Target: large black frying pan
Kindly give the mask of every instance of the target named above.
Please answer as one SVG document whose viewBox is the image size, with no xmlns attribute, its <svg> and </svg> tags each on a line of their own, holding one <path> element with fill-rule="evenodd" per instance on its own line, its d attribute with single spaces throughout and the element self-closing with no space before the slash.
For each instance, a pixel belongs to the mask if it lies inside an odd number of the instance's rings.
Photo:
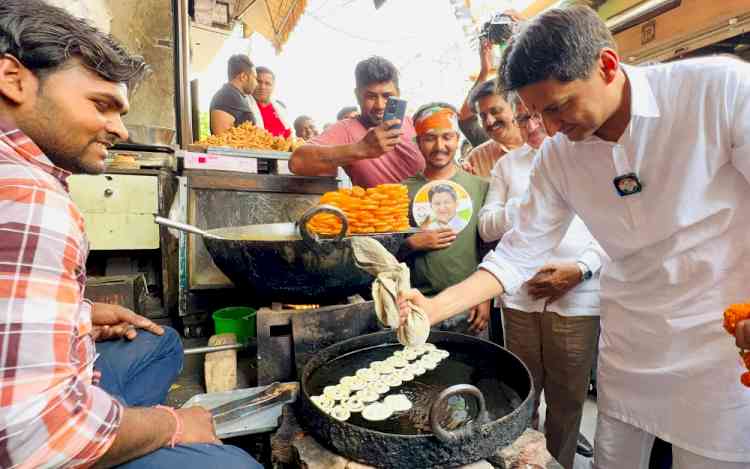
<svg viewBox="0 0 750 469">
<path fill-rule="evenodd" d="M 255 296 L 290 303 L 333 303 L 358 293 L 368 291 L 373 280 L 372 276 L 356 267 L 351 246 L 351 237 L 346 235 L 348 224 L 345 214 L 335 206 L 321 205 L 306 211 L 297 223 L 275 223 L 203 230 L 194 226 L 155 216 L 156 223 L 200 235 L 215 264 L 235 285 L 252 289 Z M 342 231 L 335 238 L 322 238 L 307 230 L 307 222 L 318 213 L 332 213 L 342 220 Z M 377 240 L 390 252 L 395 254 L 406 237 L 416 230 L 394 233 L 379 233 L 367 235 Z"/>
<path fill-rule="evenodd" d="M 323 443 L 337 453 L 358 461 L 378 467 L 421 468 L 453 467 L 470 463 L 489 457 L 499 449 L 515 441 L 527 428 L 532 414 L 533 386 L 528 369 L 516 356 L 503 348 L 487 341 L 462 334 L 432 331 L 428 341 L 452 354 L 433 370 L 388 393 L 405 393 L 415 406 L 410 411 L 394 415 L 385 421 L 371 423 L 355 412 L 349 420 L 342 422 L 329 416 L 312 403 L 309 397 L 321 394 L 324 387 L 332 384 L 377 360 L 384 360 L 400 347 L 393 331 L 384 331 L 347 340 L 322 350 L 305 366 L 301 380 L 301 391 L 298 403 L 301 423 Z M 448 403 L 459 403 L 469 411 L 456 418 L 455 407 Z"/>
</svg>

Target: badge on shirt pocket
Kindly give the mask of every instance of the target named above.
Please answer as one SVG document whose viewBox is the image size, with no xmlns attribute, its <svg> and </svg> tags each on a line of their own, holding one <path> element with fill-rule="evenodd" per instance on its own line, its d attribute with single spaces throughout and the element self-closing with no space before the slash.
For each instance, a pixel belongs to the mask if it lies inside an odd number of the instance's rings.
<svg viewBox="0 0 750 469">
<path fill-rule="evenodd" d="M 635 173 L 630 173 L 613 178 L 613 183 L 619 196 L 623 197 L 639 193 L 642 191 L 643 187 L 638 177 Z"/>
</svg>

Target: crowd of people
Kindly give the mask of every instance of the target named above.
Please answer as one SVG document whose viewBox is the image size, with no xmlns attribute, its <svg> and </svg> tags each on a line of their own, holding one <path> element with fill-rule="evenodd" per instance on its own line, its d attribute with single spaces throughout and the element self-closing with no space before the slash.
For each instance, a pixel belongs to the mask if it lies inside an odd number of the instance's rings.
<svg viewBox="0 0 750 469">
<path fill-rule="evenodd" d="M 544 426 L 548 448 L 566 469 L 573 468 L 575 453 L 591 451 L 578 433 L 591 370 L 598 352 L 598 418 L 592 465 L 601 469 L 646 469 L 655 438 L 670 443 L 675 468 L 738 469 L 750 465 L 750 394 L 740 384 L 736 346 L 750 349 L 750 320 L 739 324 L 735 345 L 720 328 L 723 308 L 750 298 L 748 219 L 740 209 L 750 196 L 750 65 L 730 57 L 705 58 L 644 67 L 622 65 L 612 35 L 593 10 L 579 6 L 551 10 L 527 21 L 505 50 L 496 78 L 490 79 L 492 52 L 486 43 L 480 48 L 480 76 L 460 108 L 445 102 L 426 103 L 404 119 L 385 119 L 386 102 L 400 93 L 398 68 L 382 56 L 364 59 L 353 68 L 357 107 L 344 107 L 320 133 L 308 115 L 289 121 L 285 105 L 274 97 L 276 75 L 267 67 L 256 67 L 247 55 L 235 55 L 228 62 L 228 81 L 213 97 L 210 113 L 212 134 L 249 121 L 277 136 L 295 135 L 307 141 L 290 156 L 289 169 L 303 176 L 338 176 L 366 189 L 384 183 L 405 183 L 411 200 L 410 222 L 421 229 L 407 238 L 396 256 L 410 267 L 414 289 L 398 298 L 404 318 L 413 304 L 422 307 L 436 328 L 499 339 L 528 366 L 534 383 L 536 404 L 532 426 L 539 427 L 538 405 L 543 391 L 547 405 Z M 121 307 L 88 302 L 84 297 L 87 244 L 83 218 L 70 197 L 66 179 L 71 173 L 102 173 L 108 147 L 128 136 L 121 117 L 129 110 L 129 93 L 145 76 L 148 65 L 92 26 L 41 0 L 5 0 L 0 3 L 0 311 L 0 467 L 261 467 L 245 451 L 219 442 L 209 413 L 202 408 L 174 409 L 162 404 L 183 363 L 179 334 Z"/>
</svg>

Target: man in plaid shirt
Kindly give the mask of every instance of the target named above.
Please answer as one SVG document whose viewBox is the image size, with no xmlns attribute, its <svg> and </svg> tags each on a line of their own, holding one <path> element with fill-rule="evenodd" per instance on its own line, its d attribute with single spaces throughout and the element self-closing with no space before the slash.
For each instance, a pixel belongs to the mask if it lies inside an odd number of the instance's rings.
<svg viewBox="0 0 750 469">
<path fill-rule="evenodd" d="M 131 56 L 113 40 L 82 21 L 40 0 L 1 0 L 0 5 L 0 467 L 181 467 L 260 467 L 252 458 L 238 448 L 221 445 L 215 434 L 210 413 L 201 408 L 177 409 L 152 407 L 161 403 L 183 363 L 180 339 L 173 329 L 164 329 L 126 309 L 115 306 L 89 303 L 84 297 L 87 245 L 83 217 L 68 195 L 67 176 L 72 173 L 102 173 L 108 146 L 128 137 L 121 117 L 128 109 L 128 92 L 144 75 L 146 67 L 141 58 Z"/>
</svg>

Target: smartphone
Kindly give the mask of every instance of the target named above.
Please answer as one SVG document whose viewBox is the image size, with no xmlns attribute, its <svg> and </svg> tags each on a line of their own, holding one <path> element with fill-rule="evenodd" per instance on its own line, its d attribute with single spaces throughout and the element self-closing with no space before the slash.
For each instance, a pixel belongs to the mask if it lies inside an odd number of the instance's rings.
<svg viewBox="0 0 750 469">
<path fill-rule="evenodd" d="M 407 101 L 402 99 L 393 97 L 389 97 L 386 103 L 383 120 L 384 122 L 389 120 L 398 119 L 403 122 L 406 110 L 407 105 Z M 401 124 L 390 127 L 390 129 L 396 129 L 401 127 Z"/>
</svg>

